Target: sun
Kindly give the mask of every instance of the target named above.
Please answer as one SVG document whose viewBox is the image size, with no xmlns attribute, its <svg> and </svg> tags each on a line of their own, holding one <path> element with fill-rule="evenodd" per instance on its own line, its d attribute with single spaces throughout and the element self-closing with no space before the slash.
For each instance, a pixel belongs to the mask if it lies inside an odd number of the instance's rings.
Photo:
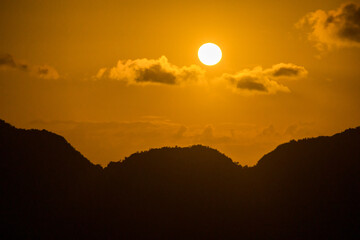
<svg viewBox="0 0 360 240">
<path fill-rule="evenodd" d="M 198 53 L 199 60 L 204 64 L 210 66 L 217 64 L 221 59 L 222 57 L 222 52 L 221 50 L 216 44 L 212 43 L 205 43 L 199 48 Z"/>
</svg>

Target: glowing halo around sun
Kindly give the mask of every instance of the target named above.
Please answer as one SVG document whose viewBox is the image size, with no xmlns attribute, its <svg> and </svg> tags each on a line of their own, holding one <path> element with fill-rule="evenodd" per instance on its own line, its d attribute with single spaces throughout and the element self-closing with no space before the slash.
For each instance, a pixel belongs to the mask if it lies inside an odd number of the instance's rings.
<svg viewBox="0 0 360 240">
<path fill-rule="evenodd" d="M 199 48 L 198 53 L 199 60 L 204 64 L 210 66 L 217 64 L 221 60 L 222 56 L 222 52 L 220 48 L 215 44 L 211 43 L 205 43 Z"/>
</svg>

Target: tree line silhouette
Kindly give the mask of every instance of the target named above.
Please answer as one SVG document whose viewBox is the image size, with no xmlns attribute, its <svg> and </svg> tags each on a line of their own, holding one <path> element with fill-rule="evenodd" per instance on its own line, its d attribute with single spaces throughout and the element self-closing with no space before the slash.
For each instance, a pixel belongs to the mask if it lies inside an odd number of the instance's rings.
<svg viewBox="0 0 360 240">
<path fill-rule="evenodd" d="M 320 137 L 289 142 L 281 145 L 266 155 L 253 167 L 243 167 L 215 149 L 199 145 L 183 148 L 166 147 L 133 154 L 122 161 L 109 163 L 105 168 L 93 164 L 78 152 L 62 137 L 44 130 L 30 130 L 18 129 L 1 120 L 0 125 L 0 219 L 0 239 L 360 239 L 360 128 L 350 129 L 330 137 Z"/>
</svg>

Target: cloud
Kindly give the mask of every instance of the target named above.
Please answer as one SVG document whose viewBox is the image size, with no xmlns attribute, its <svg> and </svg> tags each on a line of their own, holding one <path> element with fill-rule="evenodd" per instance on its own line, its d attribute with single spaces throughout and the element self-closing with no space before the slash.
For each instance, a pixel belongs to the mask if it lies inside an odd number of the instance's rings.
<svg viewBox="0 0 360 240">
<path fill-rule="evenodd" d="M 184 135 L 188 129 L 187 128 L 186 126 L 182 125 L 181 125 L 178 130 L 174 135 L 174 136 L 176 139 L 184 137 Z"/>
<path fill-rule="evenodd" d="M 128 60 L 124 61 L 122 60 L 118 61 L 117 66 L 109 69 L 103 68 L 99 70 L 96 76 L 97 79 L 106 78 L 128 82 L 126 83 L 130 84 L 137 84 L 141 85 L 152 84 L 156 84 L 177 85 L 189 82 L 195 82 L 201 79 L 204 73 L 204 71 L 200 66 L 194 65 L 179 67 L 170 63 L 166 57 L 163 56 L 158 59 L 148 59 L 144 58 L 142 59 Z"/>
<path fill-rule="evenodd" d="M 12 56 L 8 54 L 1 54 L 0 57 L 0 67 L 3 68 L 16 68 L 17 66 L 17 65 L 14 60 Z"/>
<path fill-rule="evenodd" d="M 307 25 L 311 26 L 311 31 L 309 34 L 309 39 L 315 42 L 318 49 L 321 50 L 331 49 L 335 47 L 360 47 L 360 4 L 351 2 L 341 5 L 338 9 L 329 11 L 319 10 L 308 14 L 299 21 L 296 26 L 301 28 Z"/>
<path fill-rule="evenodd" d="M 296 64 L 288 63 L 278 63 L 280 64 L 273 65 L 272 68 L 266 70 L 266 72 L 272 76 L 273 77 L 278 77 L 276 78 L 284 77 L 289 79 L 292 78 L 296 78 L 305 77 L 308 73 L 306 69 L 304 67 L 295 65 Z"/>
<path fill-rule="evenodd" d="M 260 134 L 260 136 L 270 136 L 276 134 L 277 134 L 276 130 L 273 124 L 269 125 L 268 127 L 264 128 Z"/>
<path fill-rule="evenodd" d="M 246 95 L 263 94 L 274 94 L 278 92 L 290 92 L 290 90 L 285 86 L 276 81 L 279 79 L 298 79 L 306 76 L 308 72 L 304 67 L 289 63 L 280 63 L 272 66 L 271 68 L 265 69 L 259 66 L 252 69 L 246 69 L 242 70 L 235 74 L 230 74 L 226 73 L 221 76 L 221 79 L 228 82 L 235 92 L 241 93 Z"/>
<path fill-rule="evenodd" d="M 201 133 L 193 136 L 194 140 L 200 143 L 205 144 L 212 145 L 221 144 L 225 144 L 230 142 L 233 140 L 232 136 L 216 136 L 214 133 L 214 127 L 211 125 L 207 125 Z"/>
<path fill-rule="evenodd" d="M 13 58 L 10 54 L 0 54 L 0 69 L 3 70 L 17 70 L 29 73 L 31 75 L 35 76 L 39 78 L 48 79 L 58 79 L 59 75 L 57 71 L 53 67 L 46 65 L 40 65 L 42 66 L 35 65 L 31 65 L 23 63 L 21 63 Z"/>
<path fill-rule="evenodd" d="M 289 125 L 287 128 L 286 128 L 283 134 L 283 135 L 288 136 L 292 137 L 290 138 L 295 138 L 299 139 L 313 135 L 321 135 L 321 133 L 314 133 L 315 129 L 314 124 L 313 122 L 300 122 Z M 318 131 L 319 131 L 319 129 L 315 130 Z"/>
<path fill-rule="evenodd" d="M 59 75 L 57 71 L 52 67 L 47 65 L 44 65 L 40 66 L 33 66 L 36 71 L 36 75 L 41 78 L 46 79 L 58 79 L 59 77 Z"/>
<path fill-rule="evenodd" d="M 263 92 L 261 91 L 267 92 L 268 90 L 268 88 L 266 87 L 264 82 L 259 81 L 259 78 L 250 76 L 244 76 L 234 81 L 238 81 L 236 83 L 236 88 L 240 89 L 244 89 L 252 91 L 258 91 Z"/>
</svg>

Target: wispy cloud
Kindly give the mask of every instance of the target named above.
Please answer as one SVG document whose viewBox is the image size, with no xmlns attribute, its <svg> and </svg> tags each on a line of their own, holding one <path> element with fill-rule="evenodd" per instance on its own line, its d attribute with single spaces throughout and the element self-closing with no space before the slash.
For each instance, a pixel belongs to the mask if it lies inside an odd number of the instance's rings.
<svg viewBox="0 0 360 240">
<path fill-rule="evenodd" d="M 304 67 L 289 63 L 280 63 L 270 67 L 272 68 L 264 69 L 259 66 L 252 69 L 245 69 L 238 72 L 234 74 L 230 74 L 226 73 L 222 75 L 220 79 L 226 81 L 231 87 L 234 91 L 243 94 L 247 95 L 262 94 L 274 94 L 280 92 L 290 92 L 289 88 L 283 85 L 276 80 L 281 79 L 297 79 L 306 76 L 308 72 Z"/>
<path fill-rule="evenodd" d="M 52 67 L 47 65 L 31 65 L 26 63 L 22 63 L 15 59 L 9 54 L 0 54 L 0 69 L 5 71 L 10 70 L 16 70 L 25 72 L 37 77 L 45 79 L 58 79 L 59 75 L 55 68 Z"/>
<path fill-rule="evenodd" d="M 166 57 L 163 56 L 158 59 L 150 59 L 142 58 L 144 59 L 127 60 L 123 61 L 123 60 L 118 61 L 117 66 L 110 68 L 103 68 L 98 71 L 96 78 L 106 78 L 128 82 L 128 84 L 136 84 L 140 85 L 155 84 L 178 85 L 191 82 L 195 82 L 201 79 L 205 71 L 200 67 L 196 65 L 184 66 L 180 67 L 170 63 Z"/>
<path fill-rule="evenodd" d="M 311 30 L 308 36 L 310 40 L 315 42 L 316 46 L 319 50 L 327 50 L 336 47 L 360 47 L 360 4 L 351 2 L 342 5 L 337 9 L 328 11 L 320 10 L 315 11 L 308 14 L 299 21 L 296 25 L 297 27 L 301 28 L 307 25 L 311 27 Z"/>
</svg>

